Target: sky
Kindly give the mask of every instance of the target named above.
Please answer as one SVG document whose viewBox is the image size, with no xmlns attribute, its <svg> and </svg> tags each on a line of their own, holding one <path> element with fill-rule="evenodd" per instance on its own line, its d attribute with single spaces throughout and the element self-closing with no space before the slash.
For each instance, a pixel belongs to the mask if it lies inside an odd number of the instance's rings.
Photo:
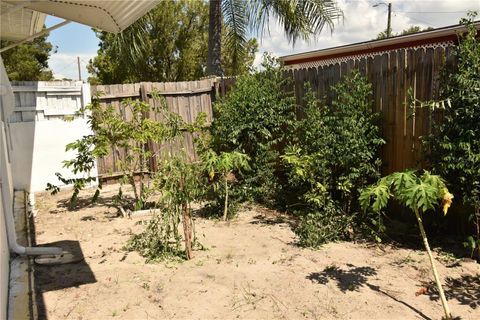
<svg viewBox="0 0 480 320">
<path fill-rule="evenodd" d="M 431 27 L 436 28 L 457 24 L 461 18 L 466 16 L 468 10 L 475 10 L 480 13 L 480 0 L 393 0 L 384 2 L 373 0 L 336 0 L 345 16 L 336 22 L 333 30 L 326 28 L 310 42 L 302 41 L 297 41 L 294 47 L 286 39 L 280 26 L 274 20 L 269 23 L 269 33 L 264 34 L 259 40 L 259 49 L 255 61 L 256 66 L 260 63 L 263 52 L 269 52 L 279 56 L 332 47 L 374 39 L 378 34 L 386 29 L 387 21 L 387 3 L 392 2 L 392 28 L 395 34 L 415 24 L 423 28 Z M 59 79 L 65 78 L 78 79 L 77 57 L 80 57 L 82 79 L 88 79 L 88 74 L 86 67 L 87 62 L 95 56 L 98 48 L 98 40 L 90 27 L 71 22 L 62 28 L 52 31 L 48 39 L 56 48 L 56 53 L 52 54 L 49 61 L 49 65 L 53 72 L 55 77 Z M 47 26 L 51 26 L 63 20 L 53 17 L 48 17 L 46 22 Z M 378 7 L 373 7 L 376 3 L 381 3 Z"/>
</svg>

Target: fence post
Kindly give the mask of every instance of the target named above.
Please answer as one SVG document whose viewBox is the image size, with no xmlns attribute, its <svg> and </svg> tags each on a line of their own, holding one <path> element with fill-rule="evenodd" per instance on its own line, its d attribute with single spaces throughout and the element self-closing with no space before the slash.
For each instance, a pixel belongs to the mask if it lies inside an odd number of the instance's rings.
<svg viewBox="0 0 480 320">
<path fill-rule="evenodd" d="M 145 103 L 149 103 L 148 92 L 146 88 L 145 82 L 141 82 L 140 85 L 140 100 Z M 154 157 L 150 157 L 148 163 L 149 177 L 151 172 L 156 172 L 157 167 L 157 163 L 155 158 Z M 146 150 L 150 150 L 153 154 L 154 150 L 153 145 L 153 142 L 149 140 L 145 146 Z M 142 115 L 145 117 L 151 117 L 150 110 L 148 115 Z"/>
</svg>

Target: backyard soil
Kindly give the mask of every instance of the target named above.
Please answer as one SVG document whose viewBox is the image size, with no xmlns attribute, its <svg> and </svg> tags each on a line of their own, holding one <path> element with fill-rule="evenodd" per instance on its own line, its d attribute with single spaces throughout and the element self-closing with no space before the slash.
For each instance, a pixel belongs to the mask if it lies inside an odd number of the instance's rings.
<svg viewBox="0 0 480 320">
<path fill-rule="evenodd" d="M 118 216 L 118 209 L 111 205 L 111 199 L 119 186 L 105 186 L 100 203 L 71 211 L 65 206 L 70 193 L 63 191 L 56 195 L 41 194 L 36 197 L 35 233 L 37 243 L 59 245 L 85 259 L 81 262 L 59 265 L 35 265 L 35 273 L 40 319 L 316 319 L 440 319 L 443 314 L 430 270 L 428 260 L 421 248 L 401 248 L 397 246 L 362 243 L 331 243 L 317 250 L 304 249 L 296 246 L 296 238 L 288 218 L 276 212 L 257 207 L 246 209 L 230 222 L 199 218 L 195 220 L 196 233 L 205 250 L 194 251 L 194 257 L 191 261 L 150 264 L 145 263 L 145 259 L 135 252 L 126 252 L 123 247 L 132 234 L 141 232 L 145 226 L 139 221 L 148 220 L 148 216 L 125 218 Z M 452 313 L 462 319 L 480 319 L 480 265 L 467 259 L 457 260 L 450 254 L 435 249 L 435 255 Z M 81 200 L 86 198 L 89 191 L 81 192 Z"/>
</svg>

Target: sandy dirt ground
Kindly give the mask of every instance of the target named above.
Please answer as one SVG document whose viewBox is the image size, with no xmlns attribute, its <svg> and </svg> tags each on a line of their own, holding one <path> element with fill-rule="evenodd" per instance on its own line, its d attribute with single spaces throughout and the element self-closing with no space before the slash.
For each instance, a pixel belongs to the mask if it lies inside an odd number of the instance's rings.
<svg viewBox="0 0 480 320">
<path fill-rule="evenodd" d="M 318 250 L 303 249 L 295 245 L 296 238 L 287 219 L 274 212 L 259 208 L 244 210 L 234 221 L 226 222 L 196 218 L 197 237 L 207 250 L 194 252 L 194 260 L 178 263 L 146 264 L 144 258 L 133 252 L 127 253 L 122 248 L 132 234 L 140 232 L 145 227 L 137 222 L 149 217 L 116 218 L 117 209 L 108 205 L 108 200 L 116 191 L 116 185 L 110 185 L 103 193 L 103 202 L 74 211 L 68 211 L 65 206 L 69 193 L 64 191 L 54 196 L 45 194 L 37 195 L 36 240 L 38 244 L 56 244 L 84 256 L 84 261 L 64 265 L 35 267 L 40 319 L 294 319 L 440 319 L 443 313 L 441 304 L 433 286 L 427 256 L 420 250 L 381 245 L 346 243 L 332 243 Z M 452 313 L 462 319 L 480 319 L 480 265 L 471 261 L 458 261 L 446 253 L 436 252 L 438 269 L 444 281 L 446 292 Z M 428 289 L 426 293 L 417 295 L 423 287 Z"/>
</svg>

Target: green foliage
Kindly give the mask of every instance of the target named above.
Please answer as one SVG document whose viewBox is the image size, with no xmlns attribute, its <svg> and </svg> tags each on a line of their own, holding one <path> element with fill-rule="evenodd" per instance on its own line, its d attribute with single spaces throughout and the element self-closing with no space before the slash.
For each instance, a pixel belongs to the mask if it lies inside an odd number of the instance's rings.
<svg viewBox="0 0 480 320">
<path fill-rule="evenodd" d="M 459 35 L 459 45 L 453 50 L 457 62 L 454 70 L 445 71 L 445 75 L 441 90 L 441 98 L 451 101 L 442 111 L 443 117 L 439 122 L 434 122 L 433 128 L 437 128 L 431 136 L 424 140 L 431 153 L 429 158 L 434 172 L 444 176 L 454 193 L 460 195 L 463 203 L 472 208 L 470 215 L 476 230 L 476 241 L 480 241 L 480 128 L 478 121 L 480 113 L 480 44 L 474 22 L 477 13 L 471 12 L 468 19 L 462 19 L 461 23 L 465 25 L 467 29 L 466 33 Z M 432 117 L 434 121 L 438 121 L 439 117 Z M 440 111 L 432 110 L 432 114 Z M 476 252 L 480 255 L 480 251 Z"/>
<path fill-rule="evenodd" d="M 169 217 L 173 220 L 168 221 L 164 214 L 155 214 L 148 222 L 145 230 L 138 234 L 134 235 L 130 238 L 125 246 L 126 251 L 137 251 L 142 257 L 146 258 L 146 262 L 155 262 L 167 260 L 171 260 L 177 258 L 183 258 L 184 253 L 182 252 L 180 244 L 181 239 L 178 233 L 179 217 L 177 222 L 174 217 Z M 176 229 L 176 233 L 172 238 L 172 232 Z"/>
<path fill-rule="evenodd" d="M 349 216 L 344 214 L 341 209 L 337 207 L 333 201 L 330 200 L 322 205 L 321 210 L 310 212 L 300 218 L 300 222 L 295 231 L 299 238 L 299 244 L 302 246 L 315 248 L 329 242 L 347 239 L 347 238 L 351 236 L 351 231 L 350 227 L 353 223 L 353 216 Z"/>
<path fill-rule="evenodd" d="M 253 199 L 264 202 L 272 200 L 275 196 L 279 186 L 278 173 L 282 167 L 279 158 L 295 119 L 295 101 L 291 93 L 285 93 L 286 80 L 283 76 L 281 70 L 273 59 L 267 56 L 263 64 L 264 70 L 255 72 L 238 78 L 232 91 L 223 99 L 214 105 L 215 117 L 212 126 L 212 147 L 217 154 L 234 151 L 246 154 L 250 159 L 251 170 L 243 174 L 240 187 L 250 190 L 249 195 Z"/>
<path fill-rule="evenodd" d="M 19 45 L 2 53 L 1 54 L 8 76 L 11 81 L 48 81 L 53 79 L 53 75 L 48 66 L 48 60 L 51 53 L 55 51 L 51 43 L 46 40 L 48 35 L 37 38 L 31 42 Z M 14 42 L 1 40 L 0 45 L 2 47 L 8 46 Z"/>
<path fill-rule="evenodd" d="M 203 170 L 208 173 L 208 177 L 213 190 L 213 200 L 206 198 L 210 201 L 209 205 L 215 209 L 215 203 L 219 203 L 218 199 L 218 195 L 222 195 L 223 199 L 223 219 L 226 220 L 229 210 L 231 215 L 234 213 L 235 203 L 231 198 L 229 200 L 229 192 L 230 184 L 236 182 L 235 172 L 240 173 L 244 170 L 250 170 L 249 162 L 249 157 L 245 154 L 236 151 L 230 152 L 223 152 L 218 154 L 211 149 L 209 149 L 201 155 Z"/>
<path fill-rule="evenodd" d="M 88 80 L 92 83 L 113 84 L 119 83 L 149 81 L 178 81 L 195 80 L 205 76 L 208 39 L 208 3 L 204 1 L 179 0 L 175 1 L 165 1 L 151 12 L 118 35 L 102 32 L 96 32 L 100 42 L 100 47 L 95 58 L 91 60 L 86 69 L 94 76 Z M 236 75 L 247 71 L 253 64 L 253 60 L 258 47 L 255 39 L 249 39 L 245 48 L 238 53 L 235 60 L 231 58 L 232 52 L 227 47 L 222 56 L 222 60 L 229 75 Z"/>
<path fill-rule="evenodd" d="M 283 30 L 288 41 L 294 44 L 299 39 L 307 40 L 319 34 L 326 26 L 331 30 L 333 30 L 335 20 L 339 19 L 343 15 L 335 0 L 274 1 L 260 0 L 245 1 L 241 0 L 220 0 L 211 2 L 209 26 L 211 32 L 209 36 L 210 47 L 208 69 L 209 74 L 220 76 L 221 70 L 226 70 L 225 65 L 220 66 L 220 48 L 227 48 L 231 53 L 231 59 L 236 65 L 240 65 L 240 53 L 245 51 L 248 46 L 248 34 L 253 33 L 262 36 L 266 33 L 273 18 Z M 224 25 L 224 35 L 220 37 L 218 27 Z"/>
<path fill-rule="evenodd" d="M 316 216 L 322 223 L 314 223 L 315 229 L 319 234 L 344 230 L 347 220 L 352 230 L 355 225 L 360 226 L 374 218 L 358 215 L 358 190 L 379 176 L 380 160 L 377 156 L 378 148 L 386 142 L 380 137 L 380 130 L 376 124 L 377 116 L 373 111 L 371 96 L 371 86 L 358 72 L 354 72 L 334 87 L 337 97 L 331 105 L 323 105 L 309 89 L 302 118 L 296 123 L 295 136 L 282 159 L 289 165 L 289 183 L 298 190 L 297 203 L 303 204 L 305 211 L 316 212 L 307 219 L 302 220 L 299 230 L 300 241 L 305 243 L 303 230 L 311 230 L 302 223 L 313 223 L 311 217 Z M 321 240 L 344 238 L 344 231 L 317 238 Z M 332 225 L 324 224 L 330 220 Z"/>
<path fill-rule="evenodd" d="M 390 30 L 391 37 L 405 35 L 414 34 L 419 32 L 433 30 L 433 28 L 432 27 L 428 27 L 423 29 L 419 26 L 413 25 L 408 28 L 403 30 L 399 33 L 396 34 L 391 32 L 393 30 Z M 378 34 L 376 39 L 379 40 L 388 38 L 387 37 L 387 31 L 385 30 Z"/>
<path fill-rule="evenodd" d="M 94 99 L 92 103 L 81 110 L 87 117 L 89 126 L 94 134 L 85 136 L 67 145 L 66 150 L 76 150 L 76 158 L 64 162 L 64 166 L 71 169 L 74 174 L 83 174 L 87 177 L 95 164 L 96 159 L 114 153 L 118 160 L 116 164 L 122 174 L 120 181 L 122 185 L 127 183 L 132 187 L 135 197 L 134 210 L 144 208 L 148 196 L 151 191 L 145 183 L 145 174 L 149 174 L 148 165 L 151 159 L 158 156 L 145 146 L 150 142 L 163 143 L 171 141 L 180 135 L 182 127 L 186 126 L 179 115 L 169 111 L 165 103 L 158 103 L 156 108 L 144 102 L 128 99 L 123 101 L 121 105 L 121 112 L 111 105 L 105 108 L 101 107 L 98 99 Z M 93 178 L 89 177 L 77 179 L 67 179 L 57 174 L 58 179 L 65 184 L 74 184 L 74 192 L 70 202 L 72 206 L 79 191 Z M 153 120 L 146 116 L 151 112 L 158 113 L 162 121 Z M 55 187 L 51 183 L 46 189 L 55 192 Z M 125 118 L 121 115 L 130 113 L 131 117 Z M 119 196 L 123 193 L 120 187 Z M 135 182 L 138 175 L 139 183 Z M 155 97 L 164 102 L 159 96 Z"/>
<path fill-rule="evenodd" d="M 359 197 L 359 202 L 364 210 L 370 209 L 377 213 L 386 208 L 389 199 L 392 197 L 413 211 L 425 212 L 429 210 L 434 210 L 439 201 L 444 199 L 445 195 L 449 194 L 444 181 L 440 176 L 431 174 L 430 172 L 426 171 L 419 177 L 414 170 L 407 170 L 403 172 L 397 172 L 382 178 L 375 184 L 363 189 Z"/>
<path fill-rule="evenodd" d="M 161 214 L 153 217 L 149 223 L 145 231 L 132 237 L 129 241 L 126 247 L 129 250 L 136 250 L 150 261 L 156 261 L 185 255 L 187 259 L 191 259 L 192 242 L 195 243 L 195 234 L 193 234 L 193 240 L 191 234 L 194 229 L 193 222 L 191 218 L 191 203 L 200 199 L 203 192 L 203 187 L 199 165 L 186 161 L 184 157 L 177 156 L 164 160 L 159 166 L 159 170 L 155 175 L 153 179 L 153 189 L 159 192 L 160 196 L 156 204 L 160 207 Z M 179 225 L 182 220 L 183 224 L 185 245 L 185 251 L 181 250 L 179 229 Z"/>
</svg>

